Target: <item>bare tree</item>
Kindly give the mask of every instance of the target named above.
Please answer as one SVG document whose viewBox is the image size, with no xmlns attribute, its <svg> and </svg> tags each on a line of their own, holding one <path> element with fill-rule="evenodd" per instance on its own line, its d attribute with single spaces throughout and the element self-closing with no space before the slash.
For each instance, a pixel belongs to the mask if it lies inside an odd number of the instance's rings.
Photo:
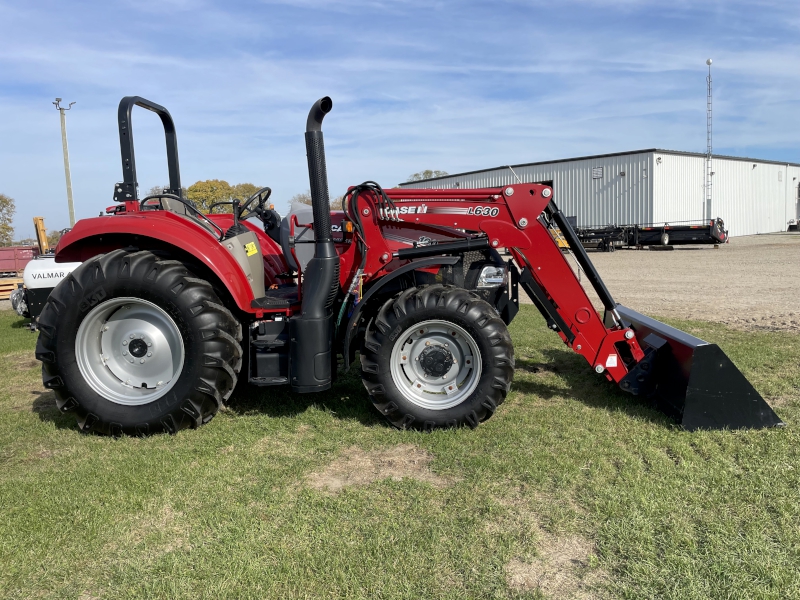
<svg viewBox="0 0 800 600">
<path fill-rule="evenodd" d="M 290 199 L 290 206 L 296 203 L 299 203 L 308 205 L 312 205 L 310 190 L 296 194 Z M 330 200 L 332 210 L 343 210 L 343 196 L 338 196 Z"/>
<path fill-rule="evenodd" d="M 446 171 L 436 170 L 424 170 L 410 175 L 405 182 L 413 182 L 425 180 L 433 178 L 442 177 L 449 175 Z"/>
</svg>

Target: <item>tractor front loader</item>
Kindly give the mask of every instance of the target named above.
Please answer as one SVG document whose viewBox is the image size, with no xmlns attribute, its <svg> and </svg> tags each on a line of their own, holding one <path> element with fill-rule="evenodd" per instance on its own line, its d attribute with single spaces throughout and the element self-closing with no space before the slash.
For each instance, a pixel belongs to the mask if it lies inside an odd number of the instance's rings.
<svg viewBox="0 0 800 600">
<path fill-rule="evenodd" d="M 347 369 L 359 351 L 363 383 L 375 407 L 396 427 L 429 430 L 478 424 L 492 416 L 509 392 L 514 372 L 514 350 L 506 327 L 517 313 L 519 287 L 528 294 L 551 328 L 601 376 L 671 412 L 686 429 L 760 427 L 782 424 L 776 415 L 719 348 L 615 303 L 567 221 L 554 202 L 550 186 L 522 183 L 501 188 L 458 190 L 383 189 L 372 181 L 348 189 L 342 211 L 331 212 L 321 125 L 333 102 L 327 97 L 316 102 L 308 115 L 305 134 L 312 201 L 312 208 L 282 217 L 268 204 L 269 187 L 246 199 L 221 203 L 225 212 L 200 213 L 182 195 L 174 124 L 167 109 L 139 97 L 125 97 L 117 112 L 124 179 L 114 187 L 115 204 L 101 217 L 82 220 L 59 241 L 55 260 L 83 262 L 52 291 L 39 320 L 38 360 L 42 361 L 44 386 L 54 390 L 60 410 L 75 412 L 81 430 L 115 435 L 172 432 L 207 423 L 231 395 L 241 377 L 254 386 L 288 385 L 299 394 L 330 389 L 340 360 Z M 165 127 L 170 186 L 162 193 L 139 200 L 131 123 L 134 105 L 156 112 Z M 605 306 L 604 316 L 597 313 L 550 233 L 557 226 Z M 502 261 L 498 248 L 508 248 L 513 259 Z"/>
</svg>

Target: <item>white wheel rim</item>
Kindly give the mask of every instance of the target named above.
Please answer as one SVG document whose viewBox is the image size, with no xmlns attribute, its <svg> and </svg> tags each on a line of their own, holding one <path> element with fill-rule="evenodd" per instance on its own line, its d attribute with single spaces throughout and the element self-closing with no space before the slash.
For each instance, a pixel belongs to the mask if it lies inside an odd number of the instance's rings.
<svg viewBox="0 0 800 600">
<path fill-rule="evenodd" d="M 429 320 L 411 326 L 399 336 L 391 354 L 391 374 L 393 382 L 403 396 L 415 405 L 432 410 L 445 410 L 458 405 L 471 395 L 477 387 L 482 373 L 482 363 L 480 351 L 473 337 L 460 326 L 446 320 Z"/>
<path fill-rule="evenodd" d="M 122 297 L 106 301 L 93 308 L 82 321 L 77 333 L 75 343 L 76 362 L 85 381 L 96 393 L 116 404 L 137 406 L 149 403 L 165 395 L 175 384 L 183 368 L 185 357 L 183 338 L 175 322 L 163 309 L 148 301 L 131 297 Z"/>
</svg>

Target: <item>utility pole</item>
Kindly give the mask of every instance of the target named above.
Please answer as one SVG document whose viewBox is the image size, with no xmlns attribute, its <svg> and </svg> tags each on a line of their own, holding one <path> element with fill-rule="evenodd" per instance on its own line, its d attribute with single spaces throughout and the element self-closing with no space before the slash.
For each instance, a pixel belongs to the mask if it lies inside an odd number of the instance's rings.
<svg viewBox="0 0 800 600">
<path fill-rule="evenodd" d="M 65 111 L 70 110 L 76 102 L 71 102 L 67 108 L 60 106 L 61 98 L 56 98 L 54 104 L 60 113 L 61 130 L 62 138 L 62 143 L 66 181 L 68 205 L 69 211 L 70 227 L 74 227 L 75 221 L 73 199 L 69 160 L 66 127 Z"/>
<path fill-rule="evenodd" d="M 707 145 L 705 177 L 704 219 L 707 221 L 712 218 L 712 179 L 713 175 L 712 164 L 712 82 L 711 69 L 712 59 L 708 58 L 706 62 L 708 66 L 707 87 Z"/>
</svg>

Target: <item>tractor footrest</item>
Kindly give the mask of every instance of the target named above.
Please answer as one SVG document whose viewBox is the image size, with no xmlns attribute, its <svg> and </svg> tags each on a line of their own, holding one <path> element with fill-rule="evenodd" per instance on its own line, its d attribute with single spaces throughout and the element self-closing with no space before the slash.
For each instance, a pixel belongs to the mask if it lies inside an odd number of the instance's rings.
<svg viewBox="0 0 800 600">
<path fill-rule="evenodd" d="M 288 377 L 252 377 L 248 380 L 250 384 L 263 386 L 276 385 L 284 385 L 288 383 Z"/>
<path fill-rule="evenodd" d="M 255 299 L 251 303 L 252 308 L 260 309 L 283 308 L 287 308 L 299 302 L 298 295 L 298 290 L 297 286 L 287 286 L 275 289 L 267 290 L 264 297 Z"/>
</svg>

